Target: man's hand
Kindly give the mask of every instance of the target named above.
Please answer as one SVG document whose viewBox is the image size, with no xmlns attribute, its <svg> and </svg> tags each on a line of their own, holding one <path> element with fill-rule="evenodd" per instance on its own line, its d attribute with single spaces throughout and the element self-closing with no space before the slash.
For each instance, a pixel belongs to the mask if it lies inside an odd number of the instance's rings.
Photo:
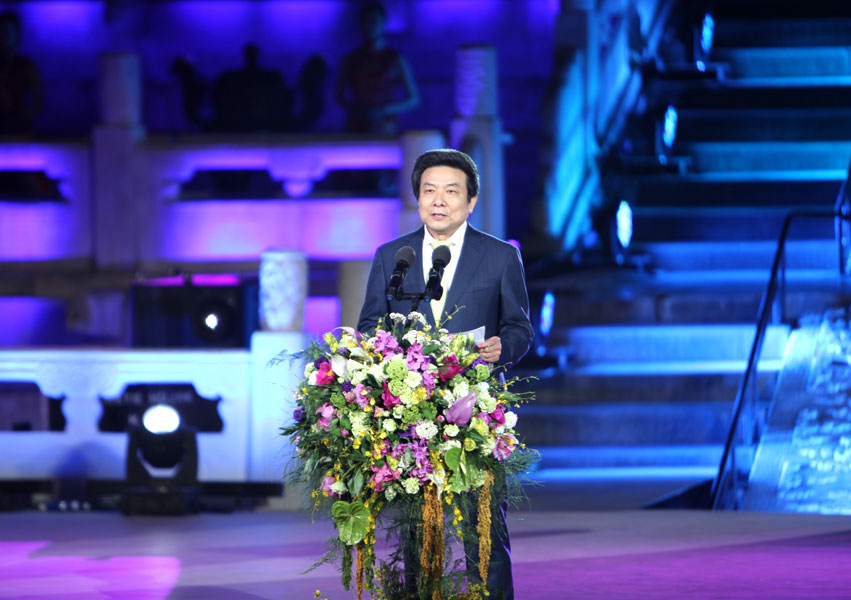
<svg viewBox="0 0 851 600">
<path fill-rule="evenodd" d="M 501 341 L 498 336 L 494 336 L 487 339 L 476 346 L 482 359 L 489 363 L 494 363 L 498 362 L 502 350 Z"/>
</svg>

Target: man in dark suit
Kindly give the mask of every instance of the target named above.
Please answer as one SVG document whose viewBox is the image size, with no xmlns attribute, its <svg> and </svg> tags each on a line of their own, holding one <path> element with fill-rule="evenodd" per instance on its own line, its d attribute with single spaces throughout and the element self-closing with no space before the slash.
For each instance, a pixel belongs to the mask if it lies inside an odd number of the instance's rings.
<svg viewBox="0 0 851 600">
<path fill-rule="evenodd" d="M 404 246 L 411 246 L 420 255 L 409 269 L 406 288 L 417 292 L 424 289 L 434 247 L 448 244 L 451 258 L 443 273 L 444 298 L 418 307 L 431 324 L 440 323 L 451 332 L 465 332 L 485 326 L 484 340 L 477 345 L 483 360 L 506 369 L 523 357 L 531 345 L 534 334 L 529 317 L 529 305 L 522 262 L 518 250 L 512 245 L 474 229 L 466 222 L 478 201 L 479 179 L 477 167 L 469 155 L 456 150 L 442 149 L 425 152 L 416 160 L 412 174 L 412 184 L 424 227 L 378 247 L 369 277 L 365 299 L 358 325 L 359 331 L 369 331 L 375 328 L 380 318 L 390 312 L 406 314 L 411 311 L 411 301 L 386 300 L 386 289 L 393 271 L 395 253 Z M 503 507 L 492 515 L 492 553 L 487 585 L 492 597 L 513 600 L 509 542 Z M 477 558 L 477 548 L 468 548 L 468 570 L 475 578 Z"/>
</svg>

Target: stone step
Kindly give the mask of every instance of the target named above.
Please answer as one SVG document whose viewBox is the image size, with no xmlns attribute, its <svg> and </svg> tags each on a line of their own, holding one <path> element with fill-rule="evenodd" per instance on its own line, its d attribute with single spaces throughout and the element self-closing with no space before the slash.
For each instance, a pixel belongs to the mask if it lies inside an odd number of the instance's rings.
<svg viewBox="0 0 851 600">
<path fill-rule="evenodd" d="M 674 154 L 683 154 L 693 157 L 692 167 L 695 172 L 727 172 L 825 170 L 847 172 L 851 150 L 851 141 L 834 142 L 697 142 L 674 144 Z"/>
<path fill-rule="evenodd" d="M 735 18 L 742 12 L 742 2 L 737 2 L 735 7 L 728 12 L 717 7 L 714 12 L 716 23 L 713 57 L 719 50 L 730 48 L 787 47 L 836 46 L 846 45 L 851 37 L 851 19 L 843 18 L 841 3 L 831 2 L 824 9 L 832 18 L 817 18 L 809 2 L 804 9 L 800 5 L 791 8 L 797 15 L 793 18 L 782 18 L 775 3 L 767 10 L 754 18 Z"/>
<path fill-rule="evenodd" d="M 643 243 L 672 242 L 685 243 L 692 240 L 704 243 L 722 244 L 726 241 L 733 243 L 777 243 L 787 214 L 796 210 L 821 209 L 831 210 L 833 206 L 812 204 L 808 205 L 777 207 L 730 205 L 720 203 L 716 206 L 648 206 L 636 205 L 633 210 L 633 238 L 636 245 Z M 828 240 L 834 236 L 834 222 L 829 218 L 798 220 L 789 234 L 791 240 Z"/>
<path fill-rule="evenodd" d="M 676 271 L 722 270 L 727 271 L 734 269 L 763 271 L 766 278 L 774 260 L 777 244 L 776 239 L 769 241 L 699 241 L 637 242 L 634 251 L 645 253 L 652 257 L 652 267 L 657 270 Z M 786 268 L 794 270 L 823 270 L 834 275 L 838 274 L 838 245 L 834 239 L 811 240 L 789 240 L 786 246 Z M 828 220 L 831 229 L 833 220 Z"/>
<path fill-rule="evenodd" d="M 699 403 L 691 402 L 646 404 L 627 402 L 612 404 L 555 407 L 530 404 L 516 409 L 518 416 L 517 431 L 527 445 L 534 447 L 558 445 L 577 446 L 642 446 L 665 445 L 710 445 L 723 444 L 729 427 L 733 402 L 729 401 Z"/>
<path fill-rule="evenodd" d="M 672 361 L 663 363 L 603 363 L 584 368 L 568 368 L 549 377 L 542 376 L 538 379 L 516 383 L 512 389 L 519 391 L 530 391 L 535 393 L 534 406 L 543 409 L 547 407 L 586 406 L 624 403 L 624 399 L 650 407 L 658 404 L 731 401 L 735 398 L 746 365 L 745 361 Z M 759 384 L 769 401 L 780 363 L 777 359 L 764 359 L 759 364 Z"/>
<path fill-rule="evenodd" d="M 674 103 L 678 110 L 689 109 L 733 109 L 737 110 L 756 107 L 768 109 L 826 109 L 830 108 L 843 109 L 848 107 L 848 94 L 851 83 L 840 85 L 835 82 L 824 81 L 819 85 L 805 85 L 800 81 L 792 82 L 786 81 L 783 85 L 773 82 L 769 85 L 761 86 L 755 81 L 742 80 L 725 82 L 723 86 L 718 84 L 694 85 L 686 87 L 678 97 L 666 99 L 666 103 Z"/>
<path fill-rule="evenodd" d="M 851 77 L 851 49 L 843 46 L 801 46 L 795 47 L 727 48 L 717 48 L 712 53 L 712 60 L 727 63 L 730 67 L 730 76 L 734 79 L 763 78 L 792 78 Z"/>
<path fill-rule="evenodd" d="M 831 180 L 755 181 L 717 181 L 695 180 L 672 175 L 651 177 L 641 177 L 637 182 L 637 190 L 633 204 L 634 211 L 652 207 L 697 207 L 714 208 L 721 206 L 763 207 L 777 211 L 783 208 L 791 210 L 805 204 L 809 208 L 821 208 L 832 209 L 839 193 L 844 176 Z"/>
<path fill-rule="evenodd" d="M 550 333 L 552 347 L 569 348 L 571 363 L 576 369 L 590 365 L 643 363 L 662 364 L 668 361 L 687 362 L 739 361 L 747 359 L 755 335 L 755 326 L 751 324 L 724 324 L 702 325 L 685 325 L 588 326 L 555 329 Z M 771 325 L 767 330 L 762 352 L 762 359 L 781 359 L 790 327 L 783 325 Z"/>
<path fill-rule="evenodd" d="M 724 446 L 715 444 L 703 445 L 694 445 L 610 446 L 571 446 L 565 445 L 536 447 L 542 458 L 536 465 L 537 472 L 556 469 L 582 469 L 656 467 L 705 467 L 713 470 L 717 469 Z"/>
<path fill-rule="evenodd" d="M 678 110 L 677 138 L 680 142 L 707 141 L 843 141 L 851 139 L 851 108 L 775 108 L 710 109 L 706 108 L 689 109 L 685 108 Z"/>
</svg>

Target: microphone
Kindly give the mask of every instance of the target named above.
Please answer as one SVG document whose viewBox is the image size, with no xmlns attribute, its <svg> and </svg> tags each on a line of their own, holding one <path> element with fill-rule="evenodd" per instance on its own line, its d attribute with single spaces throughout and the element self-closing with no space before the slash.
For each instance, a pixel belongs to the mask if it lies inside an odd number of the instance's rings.
<svg viewBox="0 0 851 600">
<path fill-rule="evenodd" d="M 433 299 L 438 300 L 442 297 L 444 290 L 440 284 L 443 274 L 444 269 L 451 259 L 451 252 L 448 246 L 443 245 L 435 248 L 432 254 L 432 267 L 430 270 L 425 290 L 424 297 L 427 302 Z"/>
<path fill-rule="evenodd" d="M 415 260 L 415 252 L 413 248 L 409 246 L 404 246 L 397 251 L 394 257 L 395 267 L 391 276 L 386 292 L 386 301 L 399 300 L 402 292 L 402 286 L 408 270 Z"/>
</svg>

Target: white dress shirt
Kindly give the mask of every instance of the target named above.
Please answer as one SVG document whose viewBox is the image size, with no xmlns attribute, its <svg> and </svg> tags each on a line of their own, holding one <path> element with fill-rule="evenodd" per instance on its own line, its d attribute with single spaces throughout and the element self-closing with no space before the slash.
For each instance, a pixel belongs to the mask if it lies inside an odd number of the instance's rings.
<svg viewBox="0 0 851 600">
<path fill-rule="evenodd" d="M 452 235 L 446 242 L 450 250 L 451 255 L 451 259 L 445 268 L 441 282 L 445 295 L 448 295 L 460 256 L 467 228 L 467 221 L 465 221 Z M 432 266 L 432 255 L 433 249 L 431 244 L 437 241 L 430 233 L 427 227 L 424 227 L 424 237 L 422 250 L 422 254 L 424 282 L 427 283 L 429 272 Z"/>
</svg>

